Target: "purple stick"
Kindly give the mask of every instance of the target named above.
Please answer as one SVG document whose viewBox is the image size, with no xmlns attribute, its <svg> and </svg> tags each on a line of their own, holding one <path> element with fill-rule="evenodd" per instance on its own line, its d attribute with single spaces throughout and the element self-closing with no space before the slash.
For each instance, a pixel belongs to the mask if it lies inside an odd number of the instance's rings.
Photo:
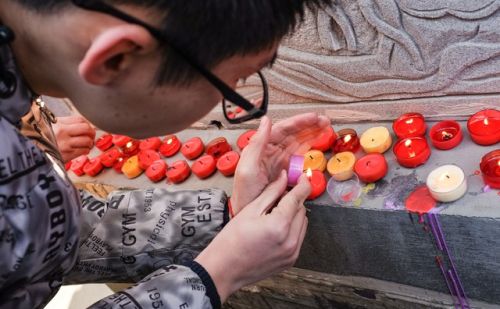
<svg viewBox="0 0 500 309">
<path fill-rule="evenodd" d="M 456 288 L 457 296 L 462 307 L 463 308 L 470 308 L 464 289 L 459 277 L 451 254 L 444 237 L 440 223 L 438 218 L 438 214 L 432 213 L 428 214 L 430 225 L 431 223 L 431 229 L 438 244 L 441 243 L 443 248 L 441 249 L 448 258 L 450 262 L 451 268 L 449 272 L 453 283 Z"/>
<path fill-rule="evenodd" d="M 445 270 L 443 265 L 441 261 L 437 260 L 440 258 L 436 257 L 436 261 L 441 272 L 444 278 L 449 291 L 452 297 L 453 303 L 454 303 L 454 307 L 457 308 L 459 307 L 455 299 L 456 297 L 459 301 L 458 296 L 454 295 L 454 290 L 450 282 L 450 279 L 446 271 Z"/>
<path fill-rule="evenodd" d="M 470 308 L 465 292 L 463 285 L 460 280 L 453 258 L 447 245 L 444 236 L 440 222 L 437 214 L 433 214 L 434 219 L 436 224 L 437 230 L 441 239 L 443 246 L 445 254 L 447 255 L 451 265 L 452 279 L 456 281 L 459 294 L 459 296 L 464 300 L 466 307 L 464 308 Z"/>
</svg>

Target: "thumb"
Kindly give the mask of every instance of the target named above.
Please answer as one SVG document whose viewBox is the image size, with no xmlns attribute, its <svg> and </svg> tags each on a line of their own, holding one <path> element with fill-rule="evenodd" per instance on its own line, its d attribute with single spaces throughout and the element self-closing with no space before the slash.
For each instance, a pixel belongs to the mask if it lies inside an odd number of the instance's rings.
<svg viewBox="0 0 500 309">
<path fill-rule="evenodd" d="M 271 131 L 272 124 L 270 120 L 266 115 L 261 120 L 259 128 L 256 134 L 250 139 L 250 143 L 248 145 L 243 151 L 241 155 L 241 161 L 252 166 L 260 166 L 261 156 L 265 148 L 268 143 Z"/>
</svg>

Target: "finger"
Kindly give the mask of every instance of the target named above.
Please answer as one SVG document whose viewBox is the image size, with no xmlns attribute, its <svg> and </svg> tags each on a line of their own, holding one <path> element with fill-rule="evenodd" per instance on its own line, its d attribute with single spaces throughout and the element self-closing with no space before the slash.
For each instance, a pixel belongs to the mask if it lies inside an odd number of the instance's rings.
<svg viewBox="0 0 500 309">
<path fill-rule="evenodd" d="M 75 123 L 77 124 L 73 124 L 67 128 L 68 135 L 71 137 L 83 136 L 87 136 L 91 138 L 95 138 L 95 130 L 87 123 Z"/>
<path fill-rule="evenodd" d="M 297 245 L 294 253 L 291 258 L 291 262 L 292 266 L 298 258 L 300 254 L 301 248 L 305 238 L 307 231 L 308 224 L 308 220 L 306 216 L 302 222 L 302 225 L 299 233 Z"/>
<path fill-rule="evenodd" d="M 276 202 L 281 198 L 287 187 L 287 173 L 284 171 L 282 171 L 279 177 L 265 188 L 261 195 L 255 199 L 255 203 L 258 205 L 255 209 L 258 215 L 262 215 L 267 214 L 270 209 L 276 205 Z"/>
<path fill-rule="evenodd" d="M 251 138 L 249 143 L 247 147 L 246 146 L 241 155 L 241 162 L 243 162 L 249 166 L 259 166 L 260 164 L 261 158 L 265 148 L 268 143 L 271 130 L 272 124 L 270 120 L 266 115 L 261 120 L 259 128 L 256 134 Z"/>
<path fill-rule="evenodd" d="M 272 212 L 284 216 L 286 220 L 291 221 L 303 206 L 304 202 L 309 195 L 311 190 L 311 184 L 304 173 L 300 178 L 298 184 L 289 192 L 283 197 L 277 206 Z"/>
<path fill-rule="evenodd" d="M 71 148 L 81 148 L 90 149 L 93 147 L 94 141 L 94 140 L 87 136 L 83 135 L 81 136 L 79 136 L 70 138 L 69 142 L 68 142 Z"/>
<path fill-rule="evenodd" d="M 87 120 L 84 118 L 80 116 L 65 116 L 61 117 L 57 117 L 57 121 L 58 123 L 67 124 L 83 123 L 87 123 Z"/>
<path fill-rule="evenodd" d="M 274 143 L 278 143 L 288 136 L 293 135 L 301 134 L 306 136 L 315 134 L 318 129 L 320 130 L 328 124 L 324 116 L 322 118 L 315 113 L 308 113 L 304 114 L 298 115 L 279 122 L 273 126 L 273 128 L 269 142 Z"/>
</svg>

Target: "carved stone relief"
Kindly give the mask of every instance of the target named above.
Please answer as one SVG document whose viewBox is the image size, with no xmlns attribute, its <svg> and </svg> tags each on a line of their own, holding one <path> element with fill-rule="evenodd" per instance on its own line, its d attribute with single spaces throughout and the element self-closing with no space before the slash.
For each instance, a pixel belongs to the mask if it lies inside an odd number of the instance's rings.
<svg viewBox="0 0 500 309">
<path fill-rule="evenodd" d="M 338 0 L 314 16 L 308 13 L 305 22 L 294 35 L 286 39 L 279 51 L 279 57 L 274 67 L 267 73 L 273 103 L 310 102 L 327 102 L 344 103 L 364 101 L 483 94 L 498 94 L 500 86 L 500 0 Z"/>
</svg>

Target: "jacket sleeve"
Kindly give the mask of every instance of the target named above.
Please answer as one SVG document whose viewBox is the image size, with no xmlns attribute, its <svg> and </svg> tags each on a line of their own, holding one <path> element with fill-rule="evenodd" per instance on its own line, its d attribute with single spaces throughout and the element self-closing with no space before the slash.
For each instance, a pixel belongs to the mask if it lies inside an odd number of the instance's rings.
<svg viewBox="0 0 500 309">
<path fill-rule="evenodd" d="M 201 267 L 192 261 L 213 239 L 229 219 L 226 203 L 228 199 L 222 190 L 208 190 L 172 192 L 162 189 L 149 190 L 118 191 L 109 195 L 106 200 L 99 199 L 81 190 L 82 202 L 81 243 L 77 263 L 64 282 L 68 283 L 103 282 L 135 282 L 142 280 L 128 291 L 117 293 L 114 299 L 107 298 L 94 306 L 114 304 L 119 305 L 116 301 L 131 301 L 146 307 L 155 306 L 156 297 L 167 307 L 176 307 L 186 303 L 186 308 L 197 308 L 210 303 L 210 298 L 219 299 L 210 277 Z"/>
</svg>

